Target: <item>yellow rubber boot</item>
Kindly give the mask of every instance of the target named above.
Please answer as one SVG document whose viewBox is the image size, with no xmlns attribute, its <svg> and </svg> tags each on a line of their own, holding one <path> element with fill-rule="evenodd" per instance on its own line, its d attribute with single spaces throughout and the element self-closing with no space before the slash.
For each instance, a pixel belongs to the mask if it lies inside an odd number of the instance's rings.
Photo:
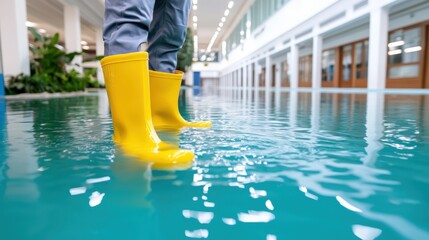
<svg viewBox="0 0 429 240">
<path fill-rule="evenodd" d="M 153 71 L 149 71 L 151 97 L 152 115 L 155 128 L 160 129 L 175 129 L 184 127 L 205 128 L 211 127 L 211 122 L 207 121 L 189 122 L 183 119 L 178 108 L 178 102 L 183 73 L 179 71 L 175 73 L 168 73 Z"/>
<path fill-rule="evenodd" d="M 135 156 L 147 162 L 152 162 L 154 168 L 182 168 L 190 166 L 194 158 L 194 154 L 190 151 L 181 150 L 177 147 L 162 142 L 155 131 L 152 121 L 151 108 L 151 100 L 149 83 L 148 52 L 136 52 L 138 53 L 120 54 L 106 57 L 101 60 L 112 116 L 114 132 L 113 140 L 121 146 L 125 154 Z"/>
</svg>

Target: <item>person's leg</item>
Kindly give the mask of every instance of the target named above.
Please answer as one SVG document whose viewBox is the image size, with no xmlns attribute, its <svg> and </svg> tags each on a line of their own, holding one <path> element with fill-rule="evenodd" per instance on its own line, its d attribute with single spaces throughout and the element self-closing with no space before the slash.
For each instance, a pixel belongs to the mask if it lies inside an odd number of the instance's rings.
<svg viewBox="0 0 429 240">
<path fill-rule="evenodd" d="M 156 0 L 154 11 L 153 20 L 150 26 L 149 37 L 149 50 L 148 50 L 150 57 L 149 62 L 149 66 L 151 70 L 170 73 L 175 73 L 177 62 L 177 54 L 183 43 L 186 35 L 189 14 L 191 3 L 190 5 L 190 0 Z"/>
<path fill-rule="evenodd" d="M 142 43 L 147 43 L 149 26 L 152 19 L 152 9 L 155 0 L 106 0 L 106 21 L 104 35 L 106 56 L 101 60 L 113 123 L 113 140 L 120 145 L 125 154 L 137 157 L 144 161 L 151 162 L 153 168 L 188 167 L 192 164 L 194 154 L 190 151 L 182 150 L 177 147 L 162 142 L 155 131 L 152 120 L 151 99 L 149 76 L 148 52 L 142 52 Z"/>
<path fill-rule="evenodd" d="M 156 128 L 161 129 L 161 128 L 174 129 L 185 127 L 211 127 L 211 122 L 189 122 L 183 119 L 178 108 L 178 100 L 183 76 L 183 72 L 176 72 L 177 58 L 177 54 L 184 41 L 187 31 L 188 17 L 190 9 L 190 0 L 156 0 L 153 19 L 149 33 L 149 67 L 152 71 L 149 72 L 150 87 L 151 93 L 151 105 L 153 122 Z"/>
<path fill-rule="evenodd" d="M 141 45 L 148 42 L 148 34 L 153 15 L 153 11 L 155 3 L 155 0 L 105 0 L 105 18 L 103 38 L 105 45 L 105 54 L 106 56 L 140 51 Z"/>
</svg>

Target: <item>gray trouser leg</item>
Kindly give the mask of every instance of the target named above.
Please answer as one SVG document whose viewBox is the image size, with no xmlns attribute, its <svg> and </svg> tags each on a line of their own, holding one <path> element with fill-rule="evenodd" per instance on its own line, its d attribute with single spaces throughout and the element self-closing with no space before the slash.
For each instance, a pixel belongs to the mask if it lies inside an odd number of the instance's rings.
<svg viewBox="0 0 429 240">
<path fill-rule="evenodd" d="M 149 37 L 148 36 L 149 44 L 149 66 L 151 70 L 171 73 L 175 71 L 177 63 L 177 55 L 178 51 L 183 44 L 186 34 L 188 22 L 188 18 L 190 9 L 190 0 L 156 0 L 154 11 L 153 20 L 150 26 Z"/>
<path fill-rule="evenodd" d="M 105 18 L 103 39 L 105 44 L 105 56 L 132 52 L 136 52 L 140 50 L 140 44 L 148 42 L 148 34 L 150 25 L 152 21 L 154 5 L 155 5 L 155 0 L 105 0 Z"/>
</svg>

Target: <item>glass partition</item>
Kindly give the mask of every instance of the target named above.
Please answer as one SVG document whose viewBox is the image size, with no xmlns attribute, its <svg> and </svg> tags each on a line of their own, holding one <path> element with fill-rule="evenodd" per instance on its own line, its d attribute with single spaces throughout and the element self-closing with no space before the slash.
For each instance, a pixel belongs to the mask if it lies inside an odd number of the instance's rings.
<svg viewBox="0 0 429 240">
<path fill-rule="evenodd" d="M 421 42 L 422 34 L 421 27 L 414 27 L 416 28 L 405 29 L 401 29 L 393 32 L 389 35 L 388 52 L 389 65 L 388 72 L 390 79 L 411 78 L 418 77 L 419 73 L 420 54 L 422 49 L 422 40 Z"/>
<path fill-rule="evenodd" d="M 335 81 L 334 80 L 335 67 L 335 63 L 336 51 L 333 49 L 329 49 L 331 50 L 327 50 L 323 51 L 322 56 L 322 81 L 329 82 Z"/>
</svg>

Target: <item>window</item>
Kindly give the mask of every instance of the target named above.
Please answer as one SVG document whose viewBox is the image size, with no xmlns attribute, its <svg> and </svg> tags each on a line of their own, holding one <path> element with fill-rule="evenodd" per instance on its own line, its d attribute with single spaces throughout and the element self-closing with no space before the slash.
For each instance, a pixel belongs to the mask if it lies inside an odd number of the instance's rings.
<svg viewBox="0 0 429 240">
<path fill-rule="evenodd" d="M 419 64 L 421 59 L 422 43 L 422 27 L 415 27 L 408 29 L 403 29 L 392 32 L 389 36 L 388 51 L 388 74 L 390 79 L 411 78 L 417 78 L 419 75 Z"/>
<path fill-rule="evenodd" d="M 351 81 L 352 73 L 352 45 L 342 46 L 342 81 Z"/>
<path fill-rule="evenodd" d="M 355 77 L 357 79 L 367 79 L 368 59 L 369 40 L 366 40 L 365 41 L 359 42 L 355 44 L 355 68 L 356 66 Z"/>
<path fill-rule="evenodd" d="M 333 49 L 329 50 L 327 50 L 323 51 L 322 56 L 322 81 L 332 82 L 334 80 L 335 62 L 336 51 Z"/>
</svg>

